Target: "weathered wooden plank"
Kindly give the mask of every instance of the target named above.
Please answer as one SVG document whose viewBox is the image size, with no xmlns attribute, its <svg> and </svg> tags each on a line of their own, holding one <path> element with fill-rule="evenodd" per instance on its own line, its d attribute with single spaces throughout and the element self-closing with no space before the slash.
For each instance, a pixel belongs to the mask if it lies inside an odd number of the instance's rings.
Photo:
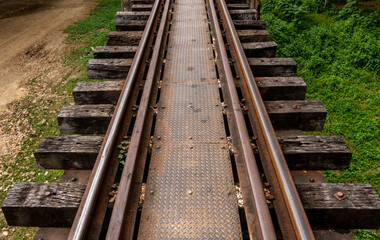
<svg viewBox="0 0 380 240">
<path fill-rule="evenodd" d="M 238 4 L 240 3 L 230 3 L 232 4 L 227 4 L 228 9 L 231 10 L 245 9 L 249 9 L 250 8 L 248 4 L 246 3 Z"/>
<path fill-rule="evenodd" d="M 273 58 L 276 56 L 276 52 L 277 44 L 274 42 L 252 42 L 250 43 L 242 43 L 242 46 L 246 55 L 246 57 L 255 58 Z"/>
<path fill-rule="evenodd" d="M 124 81 L 120 81 L 114 80 L 115 81 L 95 82 L 78 82 L 76 86 L 73 90 L 73 94 L 74 100 L 76 105 L 95 104 L 116 104 L 122 89 Z"/>
<path fill-rule="evenodd" d="M 143 11 L 137 12 L 124 11 L 122 12 L 117 12 L 116 15 L 116 21 L 123 22 L 127 22 L 133 20 L 148 20 L 148 19 L 150 15 L 150 11 L 146 11 L 142 12 Z"/>
<path fill-rule="evenodd" d="M 88 63 L 87 64 L 87 74 L 88 78 L 97 79 L 119 79 L 126 78 L 127 75 L 133 60 L 131 59 L 90 59 Z"/>
<path fill-rule="evenodd" d="M 303 101 L 297 100 L 295 101 L 267 101 L 265 102 L 269 116 L 275 129 L 281 130 L 284 129 L 298 129 L 306 131 L 321 130 L 323 126 L 326 115 L 326 110 L 320 101 Z M 62 134 L 104 134 L 107 129 L 115 105 L 107 104 L 100 104 L 98 105 L 84 105 L 64 106 L 59 113 L 58 118 L 59 129 Z M 294 106 L 299 106 L 295 108 Z"/>
<path fill-rule="evenodd" d="M 341 137 L 331 136 L 293 136 L 279 139 L 280 144 L 287 162 L 290 169 L 300 169 L 304 170 L 315 169 L 323 170 L 332 169 L 342 169 L 348 167 L 351 159 L 351 153 L 344 141 Z M 95 160 L 101 145 L 103 137 L 99 136 L 67 136 L 65 137 L 49 137 L 44 139 L 40 144 L 34 153 L 37 164 L 40 168 L 53 169 L 91 169 Z M 255 149 L 255 155 L 259 156 L 257 149 Z"/>
<path fill-rule="evenodd" d="M 377 228 L 380 223 L 380 200 L 377 194 L 371 186 L 367 184 L 342 184 L 312 183 L 306 184 L 296 185 L 302 202 L 309 219 L 313 227 L 335 227 L 347 229 L 356 228 Z M 17 183 L 11 190 L 4 201 L 2 206 L 5 217 L 10 225 L 33 226 L 66 227 L 71 225 L 74 216 L 84 190 L 84 185 L 68 183 Z M 342 200 L 338 200 L 333 195 L 338 192 L 342 192 L 346 198 Z"/>
<path fill-rule="evenodd" d="M 304 100 L 306 92 L 306 84 L 302 78 L 296 77 L 259 77 L 255 79 L 257 84 L 259 88 L 263 100 Z"/>
<path fill-rule="evenodd" d="M 248 58 L 249 63 L 255 77 L 289 77 L 296 76 L 297 65 L 293 59 L 289 58 Z M 126 78 L 127 75 L 132 62 L 132 59 L 91 59 L 87 64 L 87 74 L 89 78 L 98 79 L 121 79 Z"/>
<path fill-rule="evenodd" d="M 237 30 L 240 40 L 242 43 L 255 42 L 264 42 L 269 41 L 269 32 L 266 30 Z"/>
<path fill-rule="evenodd" d="M 107 45 L 110 46 L 138 46 L 139 43 L 142 35 L 143 31 L 117 31 L 115 32 L 109 32 L 107 35 Z"/>
<path fill-rule="evenodd" d="M 61 134 L 104 134 L 112 117 L 112 114 L 114 109 L 114 105 L 100 104 L 98 105 L 81 105 L 63 106 L 58 115 L 58 127 Z"/>
<path fill-rule="evenodd" d="M 10 226 L 29 226 L 52 227 L 70 227 L 80 203 L 85 187 L 85 185 L 83 185 L 72 183 L 16 183 L 11 190 L 3 202 L 2 209 L 7 221 Z"/>
<path fill-rule="evenodd" d="M 252 72 L 255 77 L 295 77 L 297 72 L 297 65 L 295 61 L 291 58 L 248 58 L 248 61 L 251 67 Z"/>
<path fill-rule="evenodd" d="M 93 52 L 94 54 L 94 58 L 133 58 L 137 50 L 137 46 L 130 46 L 124 45 L 126 46 L 97 46 Z"/>
<path fill-rule="evenodd" d="M 255 20 L 258 18 L 258 14 L 256 10 L 250 9 L 233 9 L 235 10 L 230 9 L 229 11 L 230 15 L 233 20 Z"/>
<path fill-rule="evenodd" d="M 94 82 L 78 82 L 73 91 L 74 100 L 76 105 L 95 104 L 116 104 L 122 88 L 124 81 L 112 80 L 114 81 Z M 256 78 L 257 83 L 262 97 L 265 100 L 303 100 L 305 97 L 306 89 L 306 85 L 302 78 L 290 77 L 284 77 L 272 78 Z"/>
<path fill-rule="evenodd" d="M 266 25 L 265 21 L 261 20 L 234 20 L 234 23 L 236 30 L 242 30 L 246 29 L 255 30 L 264 30 L 266 29 Z"/>
<path fill-rule="evenodd" d="M 145 24 L 146 24 L 146 20 L 128 20 L 124 18 L 120 17 L 119 19 L 117 16 L 116 21 L 116 30 L 119 31 L 139 31 L 144 30 Z M 259 20 L 234 20 L 235 28 L 238 30 L 248 29 L 253 30 L 264 30 L 266 29 L 266 25 L 265 21 Z"/>
<path fill-rule="evenodd" d="M 133 4 L 131 8 L 132 11 L 151 11 L 153 4 Z"/>
<path fill-rule="evenodd" d="M 143 31 L 145 27 L 147 21 L 145 20 L 131 20 L 125 21 L 121 19 L 116 19 L 116 30 L 119 31 Z"/>
<path fill-rule="evenodd" d="M 97 46 L 94 51 L 94 58 L 109 58 L 113 59 L 124 58 L 133 58 L 135 53 L 137 50 L 137 46 Z M 267 58 L 271 58 L 276 56 L 276 52 L 277 44 L 274 42 L 252 42 L 250 43 L 243 43 L 242 45 L 245 51 L 246 57 Z"/>
<path fill-rule="evenodd" d="M 288 165 L 290 169 L 297 170 L 315 170 L 338 169 L 348 168 L 352 157 L 352 153 L 341 136 L 305 136 L 301 135 L 301 136 L 282 138 L 279 139 L 279 141 Z"/>
<path fill-rule="evenodd" d="M 37 165 L 41 169 L 92 169 L 94 163 L 99 151 L 103 140 L 103 136 L 66 136 L 64 137 L 47 137 L 41 141 L 34 153 Z"/>
<path fill-rule="evenodd" d="M 323 129 L 323 127 L 327 113 L 327 111 L 321 101 L 310 101 L 298 100 L 286 101 L 280 100 L 278 101 L 265 101 L 265 105 L 270 118 L 274 128 L 277 129 L 299 129 L 305 131 L 318 131 Z"/>
<path fill-rule="evenodd" d="M 323 184 L 305 184 L 297 185 L 297 189 L 311 225 L 349 229 L 352 228 L 378 228 L 380 225 L 380 200 L 377 194 L 370 184 L 333 184 L 325 183 Z M 333 195 L 339 192 L 344 194 L 343 197 L 340 201 Z"/>
</svg>

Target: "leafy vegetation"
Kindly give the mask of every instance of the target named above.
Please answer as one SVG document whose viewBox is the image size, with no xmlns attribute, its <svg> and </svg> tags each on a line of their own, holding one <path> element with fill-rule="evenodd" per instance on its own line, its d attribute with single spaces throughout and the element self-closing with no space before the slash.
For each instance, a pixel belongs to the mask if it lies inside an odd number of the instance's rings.
<svg viewBox="0 0 380 240">
<path fill-rule="evenodd" d="M 344 7 L 336 8 L 333 2 L 324 7 L 323 2 L 314 0 L 262 0 L 261 18 L 266 21 L 272 40 L 278 44 L 278 57 L 293 57 L 298 65 L 298 75 L 304 79 L 308 86 L 307 93 L 307 99 L 320 99 L 326 107 L 328 112 L 326 123 L 323 131 L 309 134 L 338 135 L 343 136 L 353 153 L 352 163 L 348 169 L 341 171 L 328 171 L 324 173 L 329 182 L 356 183 L 370 183 L 379 194 L 380 190 L 380 149 L 379 145 L 380 125 L 380 83 L 379 79 L 380 63 L 380 19 L 378 9 L 361 9 L 359 0 L 348 0 Z M 355 237 L 359 239 L 371 239 L 380 238 L 379 232 L 373 231 L 355 230 Z"/>
<path fill-rule="evenodd" d="M 71 71 L 62 74 L 61 78 L 53 83 L 47 81 L 45 75 L 50 73 L 48 71 L 30 80 L 25 86 L 28 90 L 28 96 L 21 100 L 13 103 L 9 106 L 13 112 L 9 122 L 6 123 L 4 131 L 11 131 L 16 125 L 19 132 L 25 135 L 21 144 L 21 150 L 9 156 L 2 156 L 0 160 L 0 205 L 15 182 L 43 182 L 47 181 L 51 182 L 58 181 L 64 171 L 50 170 L 39 170 L 36 165 L 33 153 L 42 139 L 48 136 L 55 136 L 59 134 L 58 130 L 57 113 L 62 106 L 73 102 L 72 95 L 72 91 L 78 81 L 89 81 L 86 76 L 86 64 L 89 59 L 93 57 L 92 52 L 93 47 L 100 45 L 105 45 L 107 32 L 115 30 L 115 13 L 120 10 L 120 0 L 98 0 L 96 6 L 88 15 L 85 19 L 78 21 L 74 24 L 68 27 L 65 31 L 68 35 L 67 39 L 71 50 L 65 57 L 65 63 L 71 67 Z M 0 216 L 0 229 L 8 234 L 8 238 L 13 239 L 32 239 L 37 228 L 15 227 L 8 226 L 2 214 Z M 39 94 L 43 88 L 49 93 L 45 95 Z"/>
<path fill-rule="evenodd" d="M 127 140 L 123 140 L 117 147 L 120 151 L 119 155 L 118 156 L 119 161 L 120 159 L 120 164 L 123 165 L 125 164 L 125 160 L 127 156 L 127 154 L 129 147 L 129 141 Z"/>
</svg>

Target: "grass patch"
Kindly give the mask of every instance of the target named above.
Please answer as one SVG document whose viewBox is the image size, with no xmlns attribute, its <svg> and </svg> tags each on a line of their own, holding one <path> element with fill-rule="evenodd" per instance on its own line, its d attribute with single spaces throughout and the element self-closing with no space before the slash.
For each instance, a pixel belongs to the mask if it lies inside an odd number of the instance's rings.
<svg viewBox="0 0 380 240">
<path fill-rule="evenodd" d="M 120 0 L 99 0 L 96 6 L 88 15 L 85 19 L 78 21 L 74 24 L 68 27 L 65 31 L 68 35 L 67 40 L 72 50 L 64 58 L 63 63 L 69 66 L 71 70 L 62 74 L 58 81 L 52 82 L 47 76 L 52 69 L 48 69 L 43 73 L 28 81 L 25 87 L 28 91 L 28 95 L 24 99 L 14 102 L 8 106 L 12 116 L 0 116 L 2 120 L 6 118 L 9 120 L 4 124 L 4 131 L 9 134 L 22 133 L 23 139 L 19 148 L 21 150 L 7 156 L 0 157 L 0 205 L 15 182 L 51 182 L 58 181 L 63 172 L 59 170 L 39 170 L 36 165 L 33 152 L 44 137 L 59 135 L 58 129 L 57 114 L 63 105 L 71 104 L 73 101 L 71 93 L 73 89 L 78 81 L 90 81 L 86 76 L 86 64 L 89 59 L 93 57 L 92 52 L 93 47 L 100 45 L 105 45 L 106 39 L 106 34 L 110 31 L 115 30 L 115 13 L 120 10 Z M 15 239 L 32 239 L 34 235 L 36 228 L 13 227 L 8 226 L 2 214 L 0 217 L 0 237 L 3 232 L 8 232 L 8 238 Z M 40 94 L 42 90 L 46 93 Z"/>
<path fill-rule="evenodd" d="M 330 183 L 370 183 L 379 194 L 380 192 L 380 149 L 379 145 L 380 127 L 380 83 L 379 79 L 380 65 L 380 31 L 378 27 L 380 23 L 379 13 L 375 9 L 371 11 L 359 9 L 360 1 L 349 0 L 344 7 L 337 9 L 333 4 L 323 7 L 323 2 L 311 0 L 262 0 L 262 18 L 266 21 L 272 40 L 278 44 L 278 57 L 293 57 L 298 65 L 298 75 L 304 79 L 307 84 L 307 99 L 320 99 L 326 107 L 328 112 L 326 123 L 323 131 L 308 134 L 321 135 L 339 135 L 343 137 L 354 154 L 349 169 L 341 171 L 325 171 L 324 173 Z M 355 239 L 380 239 L 380 233 L 373 230 L 355 230 Z"/>
</svg>

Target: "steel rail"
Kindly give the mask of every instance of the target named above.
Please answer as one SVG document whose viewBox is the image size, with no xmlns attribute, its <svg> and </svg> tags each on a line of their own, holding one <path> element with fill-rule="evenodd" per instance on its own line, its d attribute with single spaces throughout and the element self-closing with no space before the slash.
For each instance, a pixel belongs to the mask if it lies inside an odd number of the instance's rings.
<svg viewBox="0 0 380 240">
<path fill-rule="evenodd" d="M 226 4 L 224 0 L 218 0 L 221 14 L 224 16 L 228 31 L 230 35 L 238 57 L 238 60 L 245 77 L 257 116 L 265 141 L 268 146 L 269 153 L 271 157 L 272 163 L 279 180 L 279 184 L 287 206 L 287 210 L 290 216 L 294 230 L 298 239 L 314 239 L 314 236 L 300 199 L 291 175 L 276 136 L 264 104 L 247 60 L 242 46 Z"/>
<path fill-rule="evenodd" d="M 246 166 L 251 187 L 257 219 L 257 223 L 259 226 L 260 232 L 254 232 L 256 233 L 249 232 L 250 239 L 263 239 L 267 240 L 272 239 L 277 239 L 264 193 L 259 171 L 256 162 L 249 136 L 244 117 L 241 108 L 239 99 L 231 69 L 223 38 L 213 0 L 209 0 L 210 10 L 212 15 L 213 23 L 216 35 L 221 58 L 229 92 L 231 99 L 232 107 L 242 148 L 243 152 L 243 156 Z"/>
<path fill-rule="evenodd" d="M 166 0 L 159 27 L 156 38 L 150 64 L 148 71 L 144 88 L 136 118 L 136 122 L 132 134 L 128 152 L 119 185 L 119 192 L 116 198 L 109 225 L 106 237 L 106 239 L 111 240 L 120 239 L 124 223 L 128 200 L 130 193 L 133 175 L 142 139 L 144 125 L 148 109 L 149 109 L 149 101 L 151 96 L 152 88 L 157 73 L 158 59 L 161 53 L 164 36 L 164 32 L 166 25 L 168 16 L 170 0 Z M 156 0 L 157 4 L 161 0 Z"/>
<path fill-rule="evenodd" d="M 69 238 L 67 239 L 80 240 L 85 238 L 87 230 L 96 202 L 110 159 L 115 146 L 117 135 L 124 117 L 129 98 L 131 94 L 142 58 L 148 41 L 149 36 L 152 31 L 152 27 L 159 7 L 160 0 L 156 0 L 146 26 L 142 37 L 140 41 L 138 49 L 136 53 L 125 83 L 114 114 L 113 115 L 111 123 L 108 128 L 106 136 L 103 142 L 103 146 L 97 157 L 101 157 L 93 178 L 90 184 L 87 196 L 82 209 L 77 215 L 79 218 L 78 222 L 73 227 L 70 231 Z"/>
</svg>

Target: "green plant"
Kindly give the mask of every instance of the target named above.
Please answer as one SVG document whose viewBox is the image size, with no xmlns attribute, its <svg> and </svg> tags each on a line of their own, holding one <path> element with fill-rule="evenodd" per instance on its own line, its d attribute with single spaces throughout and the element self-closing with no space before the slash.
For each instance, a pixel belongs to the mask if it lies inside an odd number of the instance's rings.
<svg viewBox="0 0 380 240">
<path fill-rule="evenodd" d="M 338 135 L 342 136 L 353 153 L 352 160 L 349 169 L 337 171 L 325 171 L 324 173 L 329 182 L 354 183 L 370 183 L 379 194 L 380 192 L 380 81 L 379 75 L 380 71 L 380 20 L 379 13 L 375 11 L 371 12 L 362 10 L 358 7 L 361 2 L 350 0 L 343 8 L 336 8 L 332 3 L 323 8 L 323 1 L 305 0 L 294 1 L 288 0 L 262 0 L 261 16 L 266 22 L 272 40 L 278 44 L 277 53 L 278 57 L 290 57 L 295 59 L 298 65 L 298 76 L 302 77 L 307 84 L 307 99 L 320 99 L 327 108 L 328 114 L 323 131 L 310 133 L 316 135 Z M 354 230 L 355 238 L 360 239 L 380 239 L 380 234 L 373 230 Z"/>
<path fill-rule="evenodd" d="M 121 164 L 123 165 L 125 164 L 125 160 L 127 156 L 127 154 L 129 147 L 129 141 L 125 140 L 123 140 L 117 147 L 119 150 L 120 148 L 120 154 L 119 152 L 118 159 L 119 159 Z"/>
</svg>

